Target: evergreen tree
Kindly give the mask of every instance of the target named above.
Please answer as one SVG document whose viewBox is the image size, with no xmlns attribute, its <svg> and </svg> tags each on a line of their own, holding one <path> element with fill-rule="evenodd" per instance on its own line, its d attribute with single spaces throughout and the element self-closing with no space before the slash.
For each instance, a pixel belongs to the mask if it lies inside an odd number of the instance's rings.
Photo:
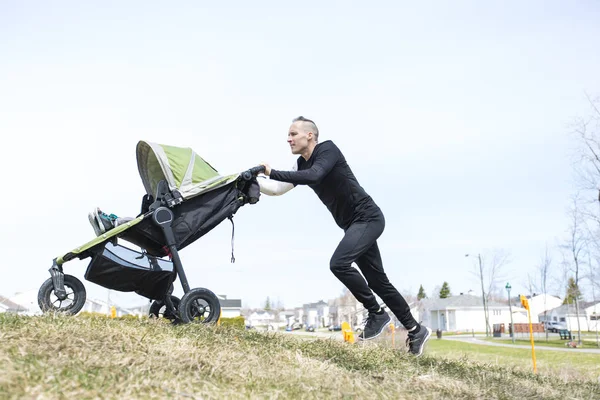
<svg viewBox="0 0 600 400">
<path fill-rule="evenodd" d="M 576 299 L 581 299 L 581 292 L 573 277 L 570 277 L 567 284 L 566 293 L 565 300 L 564 298 L 563 304 L 574 304 Z"/>
<path fill-rule="evenodd" d="M 417 299 L 420 300 L 421 300 L 428 297 L 427 296 L 424 289 L 422 285 L 420 285 L 419 291 L 417 295 Z"/>
<path fill-rule="evenodd" d="M 451 293 L 449 285 L 445 280 L 444 282 L 441 289 L 440 290 L 439 297 L 442 298 L 446 298 L 452 295 L 451 294 Z"/>
</svg>

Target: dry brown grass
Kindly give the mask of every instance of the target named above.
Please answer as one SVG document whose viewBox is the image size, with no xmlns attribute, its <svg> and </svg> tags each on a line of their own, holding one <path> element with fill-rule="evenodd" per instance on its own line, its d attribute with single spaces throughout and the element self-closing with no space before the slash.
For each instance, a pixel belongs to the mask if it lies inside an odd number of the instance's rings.
<svg viewBox="0 0 600 400">
<path fill-rule="evenodd" d="M 600 384 L 591 381 L 559 380 L 551 376 L 537 376 L 518 370 L 460 360 L 425 357 L 416 360 L 401 351 L 378 345 L 358 346 L 331 340 L 304 340 L 282 335 L 239 330 L 232 328 L 191 325 L 173 326 L 156 320 L 127 321 L 102 318 L 49 316 L 27 318 L 0 314 L 0 398 L 17 399 L 162 398 L 200 399 L 271 398 L 313 398 L 450 399 L 534 398 L 589 399 L 600 393 Z"/>
</svg>

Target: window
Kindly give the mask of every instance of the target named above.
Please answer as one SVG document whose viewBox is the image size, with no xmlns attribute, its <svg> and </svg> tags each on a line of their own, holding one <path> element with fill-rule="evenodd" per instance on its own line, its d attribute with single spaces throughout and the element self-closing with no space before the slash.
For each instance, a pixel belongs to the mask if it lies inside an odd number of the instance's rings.
<svg viewBox="0 0 600 400">
<path fill-rule="evenodd" d="M 493 315 L 496 316 L 502 315 L 501 314 L 501 310 L 496 309 L 494 310 L 493 311 Z"/>
<path fill-rule="evenodd" d="M 600 320 L 599 316 L 597 315 L 591 315 L 590 318 L 591 321 L 595 321 Z"/>
<path fill-rule="evenodd" d="M 557 322 L 555 321 L 557 321 L 557 317 L 553 317 L 553 321 Z"/>
<path fill-rule="evenodd" d="M 560 320 L 560 322 L 564 322 L 567 320 L 563 317 L 561 317 Z"/>
</svg>

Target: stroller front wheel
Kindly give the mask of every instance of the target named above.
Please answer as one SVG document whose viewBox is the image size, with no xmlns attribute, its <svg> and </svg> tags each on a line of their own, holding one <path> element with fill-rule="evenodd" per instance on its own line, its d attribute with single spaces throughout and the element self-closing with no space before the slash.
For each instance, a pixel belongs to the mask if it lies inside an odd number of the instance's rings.
<svg viewBox="0 0 600 400">
<path fill-rule="evenodd" d="M 180 315 L 181 320 L 185 323 L 196 322 L 207 324 L 216 323 L 220 317 L 221 309 L 218 297 L 210 290 L 202 288 L 195 288 L 184 294 L 180 302 L 178 310 Z"/>
<path fill-rule="evenodd" d="M 84 286 L 80 280 L 73 276 L 69 275 L 64 275 L 64 284 L 67 296 L 65 299 L 61 300 L 55 295 L 53 282 L 51 277 L 43 283 L 38 292 L 38 304 L 42 312 L 58 312 L 70 315 L 75 315 L 84 307 L 86 299 L 86 291 Z"/>
</svg>

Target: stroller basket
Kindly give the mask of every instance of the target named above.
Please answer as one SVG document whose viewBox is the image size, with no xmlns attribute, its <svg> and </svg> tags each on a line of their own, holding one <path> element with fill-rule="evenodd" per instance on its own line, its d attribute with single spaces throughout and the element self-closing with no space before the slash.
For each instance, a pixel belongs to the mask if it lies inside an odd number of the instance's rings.
<svg viewBox="0 0 600 400">
<path fill-rule="evenodd" d="M 106 288 L 124 292 L 133 292 L 151 299 L 163 299 L 175 277 L 173 262 L 156 258 L 144 253 L 140 253 L 123 246 L 117 245 L 107 242 L 101 247 L 93 251 L 92 259 L 85 274 L 86 279 Z"/>
</svg>

